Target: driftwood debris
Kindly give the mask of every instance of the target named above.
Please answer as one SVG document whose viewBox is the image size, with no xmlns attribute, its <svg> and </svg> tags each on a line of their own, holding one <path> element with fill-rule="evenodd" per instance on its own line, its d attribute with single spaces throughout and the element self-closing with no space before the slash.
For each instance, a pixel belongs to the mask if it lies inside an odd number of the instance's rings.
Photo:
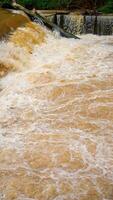
<svg viewBox="0 0 113 200">
<path fill-rule="evenodd" d="M 55 24 L 48 21 L 46 18 L 35 12 L 35 14 L 33 11 L 29 10 L 22 6 L 16 3 L 12 3 L 12 7 L 15 9 L 18 9 L 24 11 L 31 19 L 35 19 L 40 22 L 44 24 L 47 28 L 53 31 L 55 31 L 59 32 L 62 37 L 70 38 L 79 39 L 80 39 L 80 38 L 72 34 L 65 31 L 61 28 Z"/>
</svg>

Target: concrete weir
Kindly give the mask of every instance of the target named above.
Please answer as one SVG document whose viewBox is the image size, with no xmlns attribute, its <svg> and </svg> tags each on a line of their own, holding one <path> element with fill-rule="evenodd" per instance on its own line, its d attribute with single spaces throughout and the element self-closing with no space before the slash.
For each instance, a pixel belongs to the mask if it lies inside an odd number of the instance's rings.
<svg viewBox="0 0 113 200">
<path fill-rule="evenodd" d="M 90 34 L 107 35 L 112 35 L 113 33 L 113 16 L 111 15 L 105 15 L 107 16 L 102 15 L 98 16 L 92 15 L 85 15 L 85 16 L 81 14 L 75 13 L 72 13 L 68 14 L 58 14 L 48 15 L 47 17 L 50 21 L 54 22 L 59 26 L 66 30 L 66 31 L 71 32 L 71 33 L 76 35 L 77 34 Z M 46 13 L 45 14 L 46 16 Z"/>
</svg>

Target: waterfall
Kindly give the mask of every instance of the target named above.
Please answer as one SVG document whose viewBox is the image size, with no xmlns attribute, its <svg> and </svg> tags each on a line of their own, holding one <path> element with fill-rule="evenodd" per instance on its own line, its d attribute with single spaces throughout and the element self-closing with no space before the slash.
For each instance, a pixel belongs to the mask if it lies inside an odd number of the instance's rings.
<svg viewBox="0 0 113 200">
<path fill-rule="evenodd" d="M 95 16 L 84 16 L 84 24 L 83 25 L 84 29 L 83 33 L 87 33 L 85 34 L 89 33 L 87 34 L 91 33 L 94 34 L 95 30 L 94 32 L 95 28 L 95 25 L 97 28 L 97 21 L 96 23 L 97 17 Z"/>
<path fill-rule="evenodd" d="M 95 34 L 95 33 L 99 35 L 112 35 L 113 33 L 113 16 L 85 16 L 84 19 L 85 20 L 84 23 L 84 33 L 90 33 Z"/>
<path fill-rule="evenodd" d="M 113 16 L 93 16 L 87 15 L 89 16 L 85 16 L 78 14 L 72 14 L 66 15 L 62 14 L 62 15 L 57 14 L 54 16 L 48 17 L 48 19 L 55 23 L 62 28 L 67 31 L 72 33 L 76 35 L 77 34 L 90 34 L 107 35 L 113 35 Z"/>
<path fill-rule="evenodd" d="M 56 15 L 56 18 L 57 20 L 53 22 L 58 23 L 56 24 L 65 30 L 76 35 L 76 34 L 80 34 L 83 33 L 83 27 L 84 17 L 81 15 Z"/>
<path fill-rule="evenodd" d="M 113 35 L 113 16 L 98 16 L 97 25 L 97 33 L 100 35 Z"/>
</svg>

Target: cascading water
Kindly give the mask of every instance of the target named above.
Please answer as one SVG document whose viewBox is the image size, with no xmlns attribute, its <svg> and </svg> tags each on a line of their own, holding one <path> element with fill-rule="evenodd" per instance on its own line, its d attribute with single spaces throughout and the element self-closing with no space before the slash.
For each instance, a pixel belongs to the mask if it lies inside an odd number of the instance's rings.
<svg viewBox="0 0 113 200">
<path fill-rule="evenodd" d="M 113 35 L 113 16 L 98 16 L 97 25 L 97 33 L 99 33 L 99 35 Z"/>
<path fill-rule="evenodd" d="M 113 16 L 85 16 L 84 28 L 84 32 L 87 33 L 92 33 L 100 35 L 113 35 Z"/>
<path fill-rule="evenodd" d="M 90 34 L 107 35 L 113 35 L 113 16 L 93 16 L 87 15 L 89 16 L 85 16 L 78 14 L 72 14 L 68 15 L 56 15 L 55 18 L 52 16 L 47 18 L 49 18 L 50 19 L 58 25 L 63 28 L 67 31 L 72 33 L 76 35 L 77 34 Z"/>
<path fill-rule="evenodd" d="M 5 10 L 0 8 L 0 38 L 5 36 L 5 35 L 11 31 L 14 31 L 17 27 L 22 25 L 30 21 L 29 19 L 23 12 L 19 11 L 13 11 L 12 9 L 12 12 L 8 10 Z"/>
<path fill-rule="evenodd" d="M 0 200 L 113 200 L 113 36 L 105 36 L 83 35 L 81 40 L 68 39 L 57 37 L 39 25 L 30 22 L 23 27 L 19 28 L 10 36 L 8 41 L 0 41 L 0 70 L 2 68 L 2 73 L 0 81 Z"/>
<path fill-rule="evenodd" d="M 55 23 L 62 28 L 67 31 L 76 35 L 77 34 L 81 34 L 83 33 L 84 25 L 84 16 L 80 15 L 76 15 L 72 14 L 68 15 L 61 14 L 63 15 L 59 14 L 55 14 L 57 15 L 54 15 L 54 17 L 52 16 L 48 16 L 48 19 L 53 22 Z"/>
</svg>

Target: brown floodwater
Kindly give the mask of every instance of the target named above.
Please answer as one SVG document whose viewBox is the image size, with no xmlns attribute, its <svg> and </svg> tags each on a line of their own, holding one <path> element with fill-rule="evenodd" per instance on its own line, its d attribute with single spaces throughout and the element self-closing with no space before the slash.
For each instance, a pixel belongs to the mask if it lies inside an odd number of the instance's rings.
<svg viewBox="0 0 113 200">
<path fill-rule="evenodd" d="M 11 10 L 13 11 L 11 11 L 0 8 L 0 37 L 2 37 L 6 35 L 8 33 L 13 31 L 18 27 L 24 25 L 25 23 L 30 21 L 28 17 L 24 14 L 22 13 L 24 12 L 16 11 Z"/>
<path fill-rule="evenodd" d="M 0 67 L 1 71 L 0 88 L 0 200 L 113 200 L 113 44 L 113 36 L 105 36 L 83 35 L 81 40 L 68 39 L 62 38 L 57 34 L 53 34 L 38 25 L 29 22 L 25 27 L 18 28 L 10 37 L 8 42 L 0 41 Z"/>
</svg>

